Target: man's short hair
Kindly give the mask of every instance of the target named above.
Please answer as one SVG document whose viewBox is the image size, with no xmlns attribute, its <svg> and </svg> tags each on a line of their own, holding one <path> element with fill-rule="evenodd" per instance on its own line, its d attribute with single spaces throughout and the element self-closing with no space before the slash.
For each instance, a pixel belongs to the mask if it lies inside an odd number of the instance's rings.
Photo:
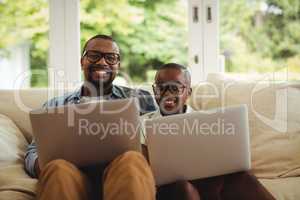
<svg viewBox="0 0 300 200">
<path fill-rule="evenodd" d="M 84 46 L 82 52 L 82 57 L 85 52 L 87 46 L 89 42 L 95 39 L 102 39 L 111 41 L 115 43 L 117 42 L 110 36 L 101 34 L 97 34 L 99 35 L 96 35 L 87 40 L 87 41 Z"/>
<path fill-rule="evenodd" d="M 168 63 L 166 64 L 165 64 L 158 68 L 160 69 L 157 70 L 157 74 L 160 70 L 165 69 L 178 69 L 183 72 L 184 76 L 184 79 L 185 77 L 187 83 L 190 85 L 191 85 L 191 75 L 188 69 L 184 66 L 180 64 L 174 63 Z"/>
</svg>

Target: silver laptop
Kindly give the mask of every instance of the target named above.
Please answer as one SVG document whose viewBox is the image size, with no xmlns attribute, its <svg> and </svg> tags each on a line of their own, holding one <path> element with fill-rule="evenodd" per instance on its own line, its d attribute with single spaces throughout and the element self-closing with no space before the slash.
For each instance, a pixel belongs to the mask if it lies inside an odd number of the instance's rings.
<svg viewBox="0 0 300 200">
<path fill-rule="evenodd" d="M 244 105 L 230 108 L 212 110 L 205 112 L 196 112 L 157 118 L 152 120 L 146 120 L 145 125 L 150 162 L 156 181 L 157 185 L 167 184 L 179 180 L 191 180 L 208 177 L 226 174 L 250 169 L 250 150 L 249 139 L 248 116 L 247 107 Z"/>
<path fill-rule="evenodd" d="M 39 158 L 39 164 L 42 167 L 49 162 L 55 159 L 63 159 L 71 162 L 80 167 L 93 164 L 108 162 L 114 159 L 115 157 L 128 150 L 141 151 L 139 131 L 140 126 L 139 117 L 139 111 L 136 99 L 130 99 L 103 101 L 95 101 L 87 103 L 62 106 L 45 110 L 43 109 L 35 110 L 30 113 L 31 122 L 34 136 L 36 141 Z"/>
</svg>

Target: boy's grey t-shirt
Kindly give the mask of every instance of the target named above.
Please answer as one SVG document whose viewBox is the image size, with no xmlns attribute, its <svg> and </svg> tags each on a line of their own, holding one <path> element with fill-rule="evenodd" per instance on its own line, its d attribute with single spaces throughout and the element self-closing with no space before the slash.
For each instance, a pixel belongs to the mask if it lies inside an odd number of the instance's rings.
<svg viewBox="0 0 300 200">
<path fill-rule="evenodd" d="M 146 137 L 145 127 L 144 125 L 146 120 L 148 120 L 155 119 L 159 117 L 163 117 L 163 116 L 160 111 L 161 110 L 157 110 L 143 115 L 140 117 L 140 122 L 142 127 L 141 130 L 141 143 L 146 145 L 146 141 L 147 135 Z M 190 113 L 194 111 L 190 106 L 186 105 L 185 113 Z"/>
</svg>

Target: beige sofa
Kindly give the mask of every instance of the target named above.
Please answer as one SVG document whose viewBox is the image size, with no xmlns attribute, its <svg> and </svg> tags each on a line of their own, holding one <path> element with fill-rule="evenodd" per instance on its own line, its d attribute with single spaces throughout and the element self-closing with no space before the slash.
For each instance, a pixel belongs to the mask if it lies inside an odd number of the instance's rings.
<svg viewBox="0 0 300 200">
<path fill-rule="evenodd" d="M 194 92 L 190 99 L 189 104 L 196 109 L 208 109 L 216 107 L 243 104 L 247 104 L 249 109 L 249 116 L 251 139 L 252 169 L 254 173 L 272 194 L 279 200 L 300 200 L 300 90 L 288 86 L 284 84 L 271 84 L 265 81 L 239 81 L 227 78 L 220 74 L 209 75 L 208 81 L 193 88 Z M 32 137 L 28 111 L 31 109 L 40 107 L 47 99 L 53 96 L 59 95 L 45 89 L 32 89 L 15 91 L 11 90 L 4 90 L 0 91 L 0 200 L 27 200 L 35 198 L 36 188 L 36 180 L 29 177 L 24 170 L 23 165 L 26 147 Z"/>
</svg>

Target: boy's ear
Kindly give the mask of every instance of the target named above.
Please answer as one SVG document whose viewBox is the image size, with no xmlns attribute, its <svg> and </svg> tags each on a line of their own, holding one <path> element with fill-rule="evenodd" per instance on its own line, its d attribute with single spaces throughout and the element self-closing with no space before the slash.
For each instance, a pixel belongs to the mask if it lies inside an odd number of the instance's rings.
<svg viewBox="0 0 300 200">
<path fill-rule="evenodd" d="M 192 92 L 192 88 L 189 88 L 188 92 L 188 96 L 191 96 Z"/>
</svg>

